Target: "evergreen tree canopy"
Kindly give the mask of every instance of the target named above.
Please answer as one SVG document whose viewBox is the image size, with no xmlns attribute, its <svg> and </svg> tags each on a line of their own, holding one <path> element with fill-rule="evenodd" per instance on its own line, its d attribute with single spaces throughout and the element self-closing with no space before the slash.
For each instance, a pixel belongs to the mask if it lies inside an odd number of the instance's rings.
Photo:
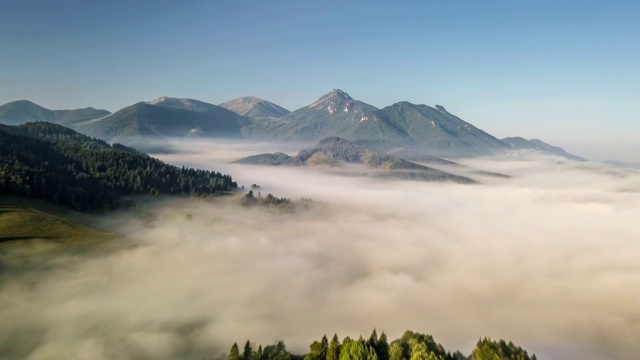
<svg viewBox="0 0 640 360">
<path fill-rule="evenodd" d="M 119 145 L 112 146 L 102 141 L 90 138 L 58 125 L 43 123 L 30 123 L 18 127 L 0 126 L 0 195 L 13 195 L 45 200 L 81 211 L 101 210 L 115 208 L 124 196 L 144 195 L 180 194 L 194 196 L 209 196 L 221 194 L 238 186 L 229 176 L 216 172 L 175 167 L 130 148 Z"/>
<path fill-rule="evenodd" d="M 231 348 L 228 356 L 228 360 L 242 360 L 242 359 L 239 353 L 239 349 L 237 343 L 234 343 Z"/>
<path fill-rule="evenodd" d="M 529 356 L 525 350 L 509 341 L 509 343 L 503 340 L 495 341 L 485 338 L 478 341 L 478 342 L 472 353 L 471 360 L 534 360 L 536 359 L 535 355 Z"/>
</svg>

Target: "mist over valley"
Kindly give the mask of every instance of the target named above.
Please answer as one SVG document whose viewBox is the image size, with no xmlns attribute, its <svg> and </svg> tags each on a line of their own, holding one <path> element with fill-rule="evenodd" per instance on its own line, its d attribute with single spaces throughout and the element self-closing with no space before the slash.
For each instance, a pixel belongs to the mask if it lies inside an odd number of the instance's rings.
<svg viewBox="0 0 640 360">
<path fill-rule="evenodd" d="M 36 359 L 70 357 L 81 358 L 190 358 L 215 357 L 228 350 L 229 344 L 249 338 L 264 345 L 281 338 L 294 353 L 304 353 L 309 343 L 324 333 L 355 337 L 375 327 L 395 338 L 408 328 L 426 332 L 450 349 L 469 354 L 478 337 L 509 338 L 541 358 L 570 359 L 632 358 L 638 355 L 638 331 L 633 314 L 638 305 L 638 229 L 634 224 L 640 205 L 639 175 L 637 171 L 532 154 L 458 160 L 464 167 L 508 174 L 510 178 L 485 177 L 475 185 L 344 176 L 329 169 L 240 165 L 229 162 L 257 150 L 278 151 L 268 145 L 205 140 L 174 142 L 175 153 L 158 155 L 168 163 L 231 173 L 240 186 L 260 185 L 261 197 L 271 193 L 294 199 L 313 198 L 312 206 L 287 213 L 270 208 L 246 208 L 234 197 L 207 199 L 166 197 L 143 205 L 145 216 L 135 209 L 99 216 L 100 223 L 125 237 L 81 251 L 72 246 L 52 256 L 40 249 L 28 263 L 15 249 L 16 243 L 3 243 L 0 306 L 3 324 L 0 332 L 3 356 Z M 29 250 L 62 246 L 32 239 Z"/>
</svg>

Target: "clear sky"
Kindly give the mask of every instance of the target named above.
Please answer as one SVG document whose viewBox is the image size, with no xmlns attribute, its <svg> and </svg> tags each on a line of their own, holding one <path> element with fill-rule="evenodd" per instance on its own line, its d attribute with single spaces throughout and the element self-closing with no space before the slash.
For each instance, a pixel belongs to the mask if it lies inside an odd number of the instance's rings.
<svg viewBox="0 0 640 360">
<path fill-rule="evenodd" d="M 401 100 L 430 105 L 440 104 L 465 120 L 498 137 L 511 136 L 536 137 L 592 159 L 640 160 L 640 1 L 490 1 L 270 1 L 176 1 L 0 0 L 0 104 L 26 98 L 52 110 L 92 106 L 113 111 L 133 103 L 162 96 L 189 97 L 217 104 L 241 96 L 256 95 L 292 110 L 309 104 L 335 87 L 343 90 L 355 98 L 381 108 Z"/>
</svg>

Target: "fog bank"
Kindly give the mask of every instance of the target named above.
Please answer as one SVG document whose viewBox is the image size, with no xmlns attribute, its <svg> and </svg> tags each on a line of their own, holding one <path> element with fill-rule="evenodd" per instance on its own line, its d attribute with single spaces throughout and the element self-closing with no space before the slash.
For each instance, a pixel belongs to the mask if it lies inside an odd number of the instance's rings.
<svg viewBox="0 0 640 360">
<path fill-rule="evenodd" d="M 254 151 L 245 144 L 200 143 L 190 144 L 188 153 L 161 156 L 166 161 L 228 172 L 242 185 L 260 184 L 261 192 L 294 198 L 311 197 L 319 203 L 310 210 L 289 214 L 241 207 L 229 199 L 163 201 L 153 208 L 150 222 L 132 218 L 117 227 L 129 235 L 118 248 L 44 259 L 28 270 L 5 255 L 0 282 L 0 354 L 35 359 L 69 358 L 88 359 L 160 359 L 216 357 L 234 342 L 250 340 L 266 344 L 282 338 L 293 351 L 304 352 L 311 341 L 338 331 L 339 337 L 367 334 L 375 327 L 396 339 L 406 328 L 431 334 L 448 349 L 469 353 L 480 336 L 509 339 L 543 359 L 640 359 L 640 226 L 640 175 L 636 171 L 565 161 L 552 157 L 521 157 L 485 158 L 460 161 L 471 168 L 508 174 L 512 179 L 477 178 L 482 185 L 465 185 L 383 180 L 334 175 L 314 169 L 241 166 L 226 163 Z"/>
</svg>

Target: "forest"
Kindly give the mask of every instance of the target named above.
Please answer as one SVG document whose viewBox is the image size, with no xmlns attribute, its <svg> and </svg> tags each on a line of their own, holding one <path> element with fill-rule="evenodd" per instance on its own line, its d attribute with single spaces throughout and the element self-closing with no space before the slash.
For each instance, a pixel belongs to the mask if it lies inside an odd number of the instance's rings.
<svg viewBox="0 0 640 360">
<path fill-rule="evenodd" d="M 38 122 L 15 126 L 0 126 L 0 195 L 13 195 L 44 200 L 80 211 L 99 211 L 113 209 L 123 205 L 126 196 L 141 195 L 160 196 L 166 194 L 194 196 L 216 196 L 237 188 L 237 184 L 230 176 L 213 171 L 194 169 L 169 165 L 136 150 L 119 144 L 110 145 L 103 141 L 88 137 L 58 125 L 44 122 Z"/>
<path fill-rule="evenodd" d="M 346 337 L 341 342 L 335 333 L 330 341 L 325 334 L 320 340 L 312 342 L 306 355 L 295 355 L 288 351 L 283 341 L 279 341 L 272 345 L 265 346 L 259 345 L 256 350 L 251 341 L 247 340 L 241 353 L 237 343 L 232 345 L 226 360 L 537 360 L 535 355 L 529 355 L 527 351 L 509 341 L 501 340 L 496 341 L 486 338 L 480 339 L 469 356 L 464 355 L 459 351 L 452 352 L 446 351 L 442 345 L 436 342 L 431 335 L 423 334 L 407 330 L 400 338 L 390 342 L 383 331 L 379 337 L 375 328 L 369 338 L 365 340 L 361 335 L 357 340 Z"/>
</svg>

